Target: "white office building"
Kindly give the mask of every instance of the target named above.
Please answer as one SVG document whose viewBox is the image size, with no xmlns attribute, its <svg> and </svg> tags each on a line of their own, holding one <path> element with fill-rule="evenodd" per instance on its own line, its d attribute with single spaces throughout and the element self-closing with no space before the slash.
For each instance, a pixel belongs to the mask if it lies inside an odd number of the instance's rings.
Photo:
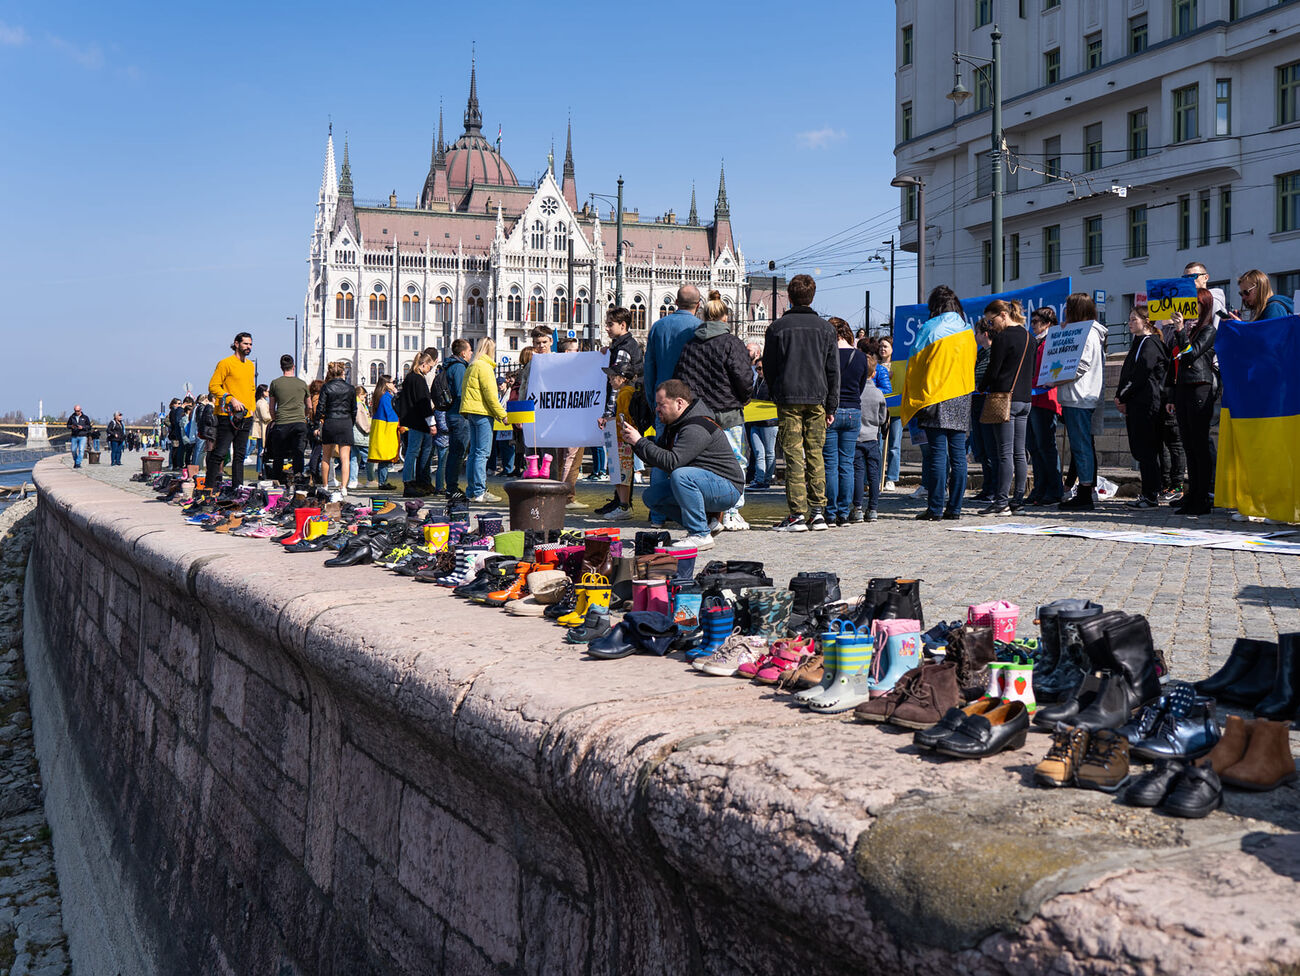
<svg viewBox="0 0 1300 976">
<path fill-rule="evenodd" d="M 993 30 L 1001 30 L 1002 125 L 1005 136 L 1004 289 L 1011 290 L 1069 274 L 1078 290 L 1106 290 L 1113 337 L 1147 279 L 1179 275 L 1188 261 L 1200 260 L 1236 305 L 1235 277 L 1254 267 L 1269 272 L 1278 293 L 1290 295 L 1300 287 L 1300 1 L 1263 0 L 897 0 L 897 174 L 924 180 L 926 287 L 947 282 L 963 297 L 989 291 L 992 274 L 992 84 L 989 70 L 963 61 L 955 74 L 973 96 L 960 105 L 946 97 L 954 87 L 954 50 L 978 62 L 991 58 Z M 917 250 L 917 190 L 903 189 L 901 233 L 906 250 Z"/>
</svg>

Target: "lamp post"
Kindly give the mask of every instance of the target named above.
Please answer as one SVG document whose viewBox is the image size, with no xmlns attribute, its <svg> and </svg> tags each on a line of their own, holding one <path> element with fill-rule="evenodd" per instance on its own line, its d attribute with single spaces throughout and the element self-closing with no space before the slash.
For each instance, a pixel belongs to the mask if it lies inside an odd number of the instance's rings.
<svg viewBox="0 0 1300 976">
<path fill-rule="evenodd" d="M 925 304 L 925 234 L 924 181 L 916 176 L 898 176 L 891 181 L 891 186 L 898 188 L 915 187 L 917 196 L 917 253 L 918 261 L 916 285 L 916 304 Z"/>
<path fill-rule="evenodd" d="M 616 264 L 615 306 L 623 307 L 624 260 L 623 221 L 623 191 L 624 181 L 620 174 L 617 182 L 616 210 L 616 247 L 617 251 Z M 606 200 L 612 199 L 607 195 L 594 193 L 589 193 L 588 197 Z"/>
<path fill-rule="evenodd" d="M 890 296 L 888 320 L 889 333 L 892 338 L 894 321 L 895 281 L 895 238 L 891 235 L 890 240 L 881 244 L 888 243 L 890 250 L 889 268 L 890 272 Z"/>
<path fill-rule="evenodd" d="M 298 333 L 298 317 L 295 313 L 294 315 L 285 317 L 286 321 L 293 321 L 293 342 L 295 369 L 296 370 L 299 364 Z"/>
<path fill-rule="evenodd" d="M 992 168 L 991 219 L 991 285 L 993 294 L 1003 291 L 1003 263 L 1004 259 L 1003 220 L 1004 174 L 1002 161 L 1003 147 L 1001 75 L 1001 32 L 995 24 L 991 33 L 992 59 L 980 58 L 953 51 L 955 81 L 953 88 L 946 97 L 959 106 L 972 95 L 962 84 L 960 78 L 960 65 L 963 61 L 981 70 L 988 69 L 991 75 L 992 115 L 990 161 Z"/>
</svg>

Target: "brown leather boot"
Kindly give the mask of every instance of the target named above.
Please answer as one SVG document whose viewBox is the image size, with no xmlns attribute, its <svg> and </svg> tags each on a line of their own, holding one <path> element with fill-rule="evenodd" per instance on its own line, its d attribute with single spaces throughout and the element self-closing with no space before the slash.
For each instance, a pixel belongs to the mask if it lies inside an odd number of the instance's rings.
<svg viewBox="0 0 1300 976">
<path fill-rule="evenodd" d="M 992 626 L 963 625 L 949 637 L 948 656 L 956 661 L 956 678 L 960 690 L 966 701 L 981 698 L 988 683 L 988 665 L 997 659 Z M 959 633 L 959 640 L 952 640 Z"/>
<path fill-rule="evenodd" d="M 1225 770 L 1221 777 L 1222 783 L 1246 789 L 1263 791 L 1270 790 L 1297 778 L 1297 774 L 1289 743 L 1290 720 L 1275 721 L 1256 719 L 1245 754 L 1242 759 Z"/>
<path fill-rule="evenodd" d="M 611 539 L 607 536 L 587 536 L 584 540 L 583 567 L 583 573 L 594 573 L 608 578 L 612 575 L 613 567 L 611 552 Z"/>
<path fill-rule="evenodd" d="M 1196 765 L 1211 766 L 1220 777 L 1227 769 L 1241 760 L 1246 753 L 1249 739 L 1255 727 L 1255 720 L 1244 720 L 1238 715 L 1228 715 L 1224 723 L 1222 734 L 1218 742 L 1208 754 L 1198 761 Z"/>
<path fill-rule="evenodd" d="M 957 662 L 946 662 L 924 665 L 919 669 L 919 676 L 903 699 L 887 719 L 891 724 L 910 729 L 926 729 L 937 723 L 950 708 L 956 707 L 962 702 L 957 680 Z"/>
</svg>

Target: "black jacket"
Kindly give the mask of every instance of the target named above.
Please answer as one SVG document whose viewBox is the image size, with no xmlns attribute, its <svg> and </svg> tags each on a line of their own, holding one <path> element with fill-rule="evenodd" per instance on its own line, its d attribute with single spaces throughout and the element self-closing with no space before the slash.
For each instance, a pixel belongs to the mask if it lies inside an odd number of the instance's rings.
<svg viewBox="0 0 1300 976">
<path fill-rule="evenodd" d="M 69 416 L 67 423 L 67 427 L 70 432 L 71 436 L 89 436 L 92 428 L 92 424 L 89 417 L 83 413 L 80 414 L 74 413 Z"/>
<path fill-rule="evenodd" d="M 629 332 L 612 339 L 609 348 L 609 366 L 621 363 L 631 365 L 636 373 L 642 372 L 644 357 L 643 351 L 638 341 Z M 607 417 L 614 417 L 615 395 L 611 384 L 607 382 L 606 407 L 604 414 Z"/>
<path fill-rule="evenodd" d="M 720 321 L 702 322 L 683 349 L 673 375 L 687 384 L 695 396 L 704 401 L 724 428 L 743 424 L 743 406 L 751 400 L 753 389 L 753 370 L 745 344 Z"/>
<path fill-rule="evenodd" d="M 126 432 L 124 423 L 115 419 L 109 421 L 106 427 L 106 434 L 109 441 L 116 443 L 125 441 L 126 437 Z"/>
<path fill-rule="evenodd" d="M 657 438 L 641 438 L 633 448 L 635 454 L 649 466 L 670 472 L 680 467 L 697 467 L 729 480 L 743 491 L 744 475 L 724 431 L 706 405 L 697 398 L 690 403 L 681 416 L 667 427 Z"/>
<path fill-rule="evenodd" d="M 1012 325 L 992 335 L 987 366 L 979 389 L 981 393 L 1012 392 L 1012 402 L 1030 402 L 1034 376 L 1035 349 L 1034 340 L 1023 326 Z"/>
<path fill-rule="evenodd" d="M 1216 381 L 1214 357 L 1214 349 L 1217 332 L 1217 327 L 1212 320 L 1203 327 L 1175 331 L 1172 354 L 1173 365 L 1169 372 L 1169 386 L 1186 386 L 1212 383 Z"/>
<path fill-rule="evenodd" d="M 1117 386 L 1116 399 L 1126 407 L 1129 416 L 1157 413 L 1161 407 L 1170 360 L 1160 335 L 1135 336 L 1122 366 Z"/>
<path fill-rule="evenodd" d="M 215 410 L 211 404 L 196 404 L 194 408 L 197 413 L 194 425 L 197 437 L 201 440 L 213 441 L 216 437 L 217 424 Z"/>
<path fill-rule="evenodd" d="M 357 401 L 354 387 L 339 376 L 326 382 L 322 388 L 318 400 L 316 414 L 316 421 L 333 421 L 346 420 L 350 423 L 356 419 Z"/>
<path fill-rule="evenodd" d="M 434 412 L 427 378 L 423 375 L 413 370 L 404 378 L 396 407 L 400 425 L 408 429 L 428 434 L 430 430 L 428 419 Z"/>
<path fill-rule="evenodd" d="M 178 405 L 168 413 L 169 434 L 168 435 L 170 440 L 180 441 L 182 439 L 187 419 L 183 406 Z"/>
<path fill-rule="evenodd" d="M 828 414 L 834 412 L 839 402 L 839 362 L 836 333 L 831 325 L 807 306 L 794 306 L 767 328 L 763 358 L 764 373 L 774 402 L 779 405 L 824 405 Z"/>
</svg>

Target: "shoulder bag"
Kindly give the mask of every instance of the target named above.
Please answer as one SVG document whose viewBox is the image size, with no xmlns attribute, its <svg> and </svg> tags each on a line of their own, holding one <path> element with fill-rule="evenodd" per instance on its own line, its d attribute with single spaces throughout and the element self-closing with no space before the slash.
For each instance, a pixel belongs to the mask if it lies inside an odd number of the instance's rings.
<svg viewBox="0 0 1300 976">
<path fill-rule="evenodd" d="M 1026 331 L 1026 337 L 1022 352 L 1022 357 L 1013 380 L 1011 391 L 989 393 L 985 395 L 985 399 L 979 419 L 981 423 L 990 424 L 997 424 L 1004 423 L 1010 420 L 1010 408 L 1014 391 L 1028 348 L 1030 337 Z"/>
</svg>

